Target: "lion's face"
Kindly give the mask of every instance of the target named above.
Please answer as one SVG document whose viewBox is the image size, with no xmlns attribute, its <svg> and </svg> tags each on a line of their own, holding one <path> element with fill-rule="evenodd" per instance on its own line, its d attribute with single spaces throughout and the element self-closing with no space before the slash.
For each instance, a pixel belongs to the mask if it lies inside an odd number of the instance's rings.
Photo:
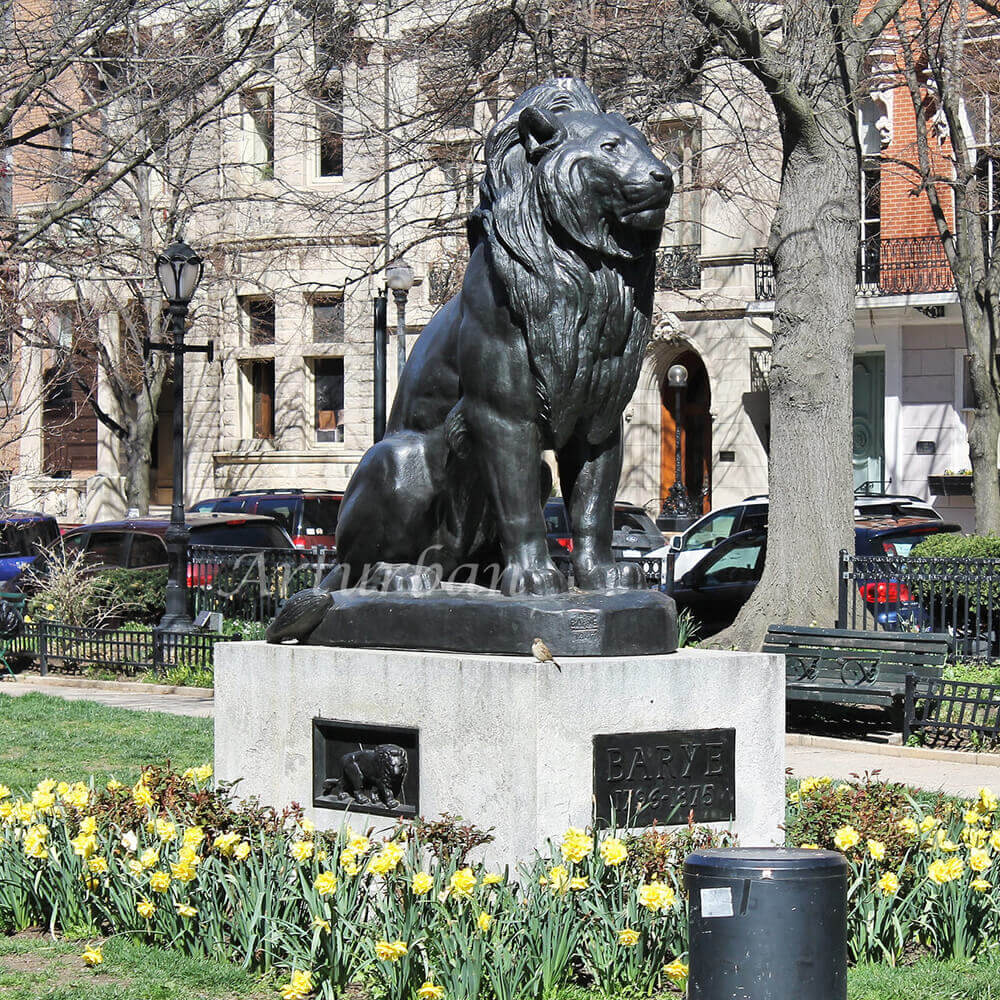
<svg viewBox="0 0 1000 1000">
<path fill-rule="evenodd" d="M 657 245 L 674 184 L 670 168 L 653 154 L 643 136 L 619 115 L 578 112 L 555 115 L 528 108 L 522 115 L 522 137 L 529 160 L 535 163 L 536 176 L 543 209 L 549 221 L 563 228 L 576 242 L 607 255 L 633 258 L 649 252 Z"/>
<path fill-rule="evenodd" d="M 400 780 L 405 776 L 407 769 L 407 754 L 399 745 L 385 744 L 378 747 L 382 766 L 386 775 L 395 781 Z"/>
</svg>

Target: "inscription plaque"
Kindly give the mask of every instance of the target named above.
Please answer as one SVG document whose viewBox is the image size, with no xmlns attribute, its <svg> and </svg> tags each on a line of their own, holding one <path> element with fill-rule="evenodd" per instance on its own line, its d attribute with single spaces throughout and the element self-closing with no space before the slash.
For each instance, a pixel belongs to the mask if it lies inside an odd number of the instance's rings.
<svg viewBox="0 0 1000 1000">
<path fill-rule="evenodd" d="M 686 824 L 692 814 L 694 823 L 735 820 L 735 729 L 712 729 L 599 735 L 594 736 L 593 787 L 597 820 L 621 827 L 669 826 Z"/>
<path fill-rule="evenodd" d="M 312 725 L 313 747 L 313 781 L 312 798 L 314 807 L 357 811 L 381 816 L 414 817 L 418 813 L 419 771 L 419 734 L 417 729 L 373 725 L 314 718 Z"/>
</svg>

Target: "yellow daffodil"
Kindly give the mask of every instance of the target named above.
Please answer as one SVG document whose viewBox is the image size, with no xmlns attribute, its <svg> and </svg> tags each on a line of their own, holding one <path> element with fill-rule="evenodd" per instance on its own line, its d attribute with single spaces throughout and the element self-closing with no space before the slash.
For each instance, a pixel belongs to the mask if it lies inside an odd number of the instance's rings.
<svg viewBox="0 0 1000 1000">
<path fill-rule="evenodd" d="M 584 876 L 577 876 L 570 879 L 569 887 L 571 891 L 581 891 L 587 889 L 589 884 L 588 878 Z"/>
<path fill-rule="evenodd" d="M 583 830 L 571 826 L 564 835 L 560 850 L 564 859 L 571 863 L 578 863 L 590 854 L 593 847 L 593 838 L 588 836 Z"/>
<path fill-rule="evenodd" d="M 687 979 L 689 972 L 689 966 L 678 958 L 663 967 L 663 971 L 670 980 L 676 982 L 680 982 Z"/>
<path fill-rule="evenodd" d="M 628 850 L 620 839 L 613 837 L 607 837 L 601 843 L 599 849 L 599 853 L 605 864 L 612 866 L 616 866 L 622 863 L 628 857 Z"/>
<path fill-rule="evenodd" d="M 144 869 L 148 869 L 154 867 L 159 861 L 159 851 L 151 847 L 144 850 L 139 857 L 140 866 Z"/>
<path fill-rule="evenodd" d="M 141 898 L 136 905 L 136 909 L 140 916 L 147 920 L 153 917 L 155 913 L 155 904 L 145 898 Z"/>
<path fill-rule="evenodd" d="M 165 893 L 169 888 L 171 880 L 170 874 L 162 870 L 156 870 L 150 877 L 150 888 L 154 891 L 161 893 Z"/>
<path fill-rule="evenodd" d="M 297 970 L 292 973 L 290 982 L 282 986 L 280 991 L 282 1000 L 306 1000 L 312 993 L 314 988 L 311 970 Z"/>
<path fill-rule="evenodd" d="M 478 916 L 476 921 L 478 929 L 485 934 L 489 930 L 493 920 L 492 915 L 485 911 L 482 911 Z"/>
<path fill-rule="evenodd" d="M 970 869 L 976 873 L 980 873 L 987 870 L 992 865 L 992 860 L 988 851 L 981 849 L 975 849 L 970 852 L 968 863 Z"/>
<path fill-rule="evenodd" d="M 197 849 L 206 837 L 201 826 L 193 826 L 185 830 L 182 841 L 183 847 L 188 847 L 193 849 Z"/>
<path fill-rule="evenodd" d="M 28 828 L 24 835 L 23 846 L 25 855 L 35 859 L 43 859 L 48 857 L 47 845 L 49 834 L 49 828 L 43 824 L 37 824 Z"/>
<path fill-rule="evenodd" d="M 313 929 L 320 930 L 329 934 L 331 930 L 331 924 L 329 920 L 318 915 L 313 917 L 312 924 Z"/>
<path fill-rule="evenodd" d="M 433 888 L 434 880 L 432 876 L 422 871 L 415 874 L 411 883 L 411 887 L 414 894 L 419 895 L 425 894 Z"/>
<path fill-rule="evenodd" d="M 197 912 L 196 908 L 184 903 L 175 903 L 175 909 L 176 913 L 181 916 L 188 919 L 196 916 Z"/>
<path fill-rule="evenodd" d="M 465 867 L 455 872 L 451 877 L 449 883 L 450 890 L 457 896 L 462 897 L 466 897 L 470 895 L 475 887 L 477 880 L 470 867 Z"/>
<path fill-rule="evenodd" d="M 9 787 L 4 784 L 0 784 L 0 800 L 6 799 L 10 797 L 12 793 Z"/>
<path fill-rule="evenodd" d="M 945 884 L 960 877 L 964 866 L 960 858 L 937 859 L 928 866 L 927 877 L 937 884 Z"/>
<path fill-rule="evenodd" d="M 81 955 L 82 960 L 87 967 L 94 967 L 103 963 L 103 956 L 101 947 L 97 945 L 91 945 Z"/>
<path fill-rule="evenodd" d="M 800 793 L 797 789 L 789 793 L 787 797 L 789 802 L 793 804 L 798 804 L 800 800 Z"/>
<path fill-rule="evenodd" d="M 885 844 L 880 841 L 869 839 L 867 843 L 868 850 L 872 858 L 877 861 L 881 861 L 885 858 L 886 850 Z"/>
<path fill-rule="evenodd" d="M 445 994 L 444 988 L 435 984 L 429 980 L 424 982 L 417 992 L 418 997 L 422 1000 L 442 1000 Z"/>
<path fill-rule="evenodd" d="M 970 883 L 970 887 L 975 891 L 981 893 L 988 892 L 991 888 L 991 883 L 985 879 L 977 878 Z"/>
<path fill-rule="evenodd" d="M 838 850 L 845 852 L 857 845 L 860 841 L 860 833 L 852 826 L 848 825 L 838 829 L 835 834 L 834 839 L 834 844 Z"/>
<path fill-rule="evenodd" d="M 69 842 L 74 852 L 74 854 L 86 860 L 96 853 L 97 847 L 97 841 L 95 835 L 82 832 L 76 837 L 71 839 Z"/>
<path fill-rule="evenodd" d="M 165 819 L 157 818 L 154 823 L 154 830 L 156 835 L 162 842 L 167 843 L 174 841 L 177 835 L 177 829 L 175 823 Z"/>
<path fill-rule="evenodd" d="M 233 855 L 236 859 L 241 861 L 245 860 L 251 852 L 251 844 L 247 841 L 242 841 L 237 844 L 233 851 Z"/>
<path fill-rule="evenodd" d="M 353 850 L 345 849 L 341 854 L 339 860 L 339 864 L 346 874 L 350 876 L 354 876 L 358 874 L 360 870 L 360 865 L 358 861 L 358 856 Z"/>
<path fill-rule="evenodd" d="M 336 874 L 330 871 L 323 871 L 318 875 L 314 881 L 313 886 L 319 895 L 326 896 L 334 892 L 336 888 L 338 881 Z"/>
<path fill-rule="evenodd" d="M 815 843 L 800 843 L 800 849 L 807 850 L 819 850 L 819 845 Z"/>
<path fill-rule="evenodd" d="M 147 809 L 151 807 L 153 803 L 153 796 L 151 792 L 144 782 L 140 781 L 133 787 L 132 794 L 133 800 L 138 807 Z"/>
<path fill-rule="evenodd" d="M 897 875 L 891 872 L 887 872 L 881 876 L 877 884 L 882 893 L 887 896 L 895 895 L 899 891 L 900 885 Z"/>
<path fill-rule="evenodd" d="M 482 878 L 482 884 L 485 886 L 500 884 L 503 882 L 503 876 L 496 873 L 487 873 Z"/>
<path fill-rule="evenodd" d="M 107 791 L 113 793 L 124 787 L 122 783 L 114 779 L 110 779 L 105 786 Z"/>
<path fill-rule="evenodd" d="M 627 947 L 633 946 L 639 941 L 640 935 L 638 931 L 630 928 L 624 928 L 618 932 L 618 937 L 619 943 Z"/>
<path fill-rule="evenodd" d="M 926 815 L 921 821 L 919 825 L 920 832 L 928 833 L 936 829 L 941 824 L 941 820 L 932 815 Z"/>
<path fill-rule="evenodd" d="M 106 874 L 108 871 L 108 861 L 102 856 L 93 856 L 88 861 L 88 867 L 90 871 L 96 874 Z"/>
<path fill-rule="evenodd" d="M 290 847 L 290 853 L 295 860 L 302 862 L 309 860 L 313 856 L 314 850 L 314 845 L 312 841 L 305 840 L 293 841 Z"/>
<path fill-rule="evenodd" d="M 569 889 L 570 876 L 567 868 L 562 865 L 558 865 L 551 868 L 547 876 L 542 876 L 545 880 L 543 884 L 548 885 L 553 893 L 566 893 Z"/>
<path fill-rule="evenodd" d="M 641 885 L 638 890 L 638 900 L 640 905 L 653 912 L 659 911 L 664 912 L 674 905 L 676 896 L 674 888 L 657 881 Z"/>
<path fill-rule="evenodd" d="M 234 832 L 230 832 L 217 836 L 213 842 L 213 847 L 221 855 L 225 857 L 232 857 L 238 844 L 240 843 L 240 835 Z"/>
<path fill-rule="evenodd" d="M 977 793 L 977 806 L 982 812 L 991 813 L 997 811 L 1000 801 L 996 795 L 987 787 L 981 787 Z"/>
<path fill-rule="evenodd" d="M 405 956 L 408 950 L 407 944 L 400 940 L 392 941 L 382 940 L 377 942 L 375 946 L 376 956 L 383 961 L 395 962 Z"/>
<path fill-rule="evenodd" d="M 912 817 L 904 817 L 898 821 L 898 828 L 908 835 L 915 836 L 918 832 L 919 828 L 916 820 Z"/>
<path fill-rule="evenodd" d="M 1000 851 L 1000 828 L 991 833 L 989 842 L 991 847 L 995 850 Z"/>
</svg>

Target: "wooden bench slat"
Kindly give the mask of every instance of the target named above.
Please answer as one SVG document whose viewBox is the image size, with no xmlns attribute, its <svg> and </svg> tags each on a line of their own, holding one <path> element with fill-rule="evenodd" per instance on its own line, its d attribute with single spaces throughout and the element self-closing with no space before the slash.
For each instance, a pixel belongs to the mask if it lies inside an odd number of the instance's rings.
<svg viewBox="0 0 1000 1000">
<path fill-rule="evenodd" d="M 903 665 L 933 662 L 945 662 L 946 658 L 945 654 L 931 656 L 927 654 L 890 652 L 843 647 L 834 647 L 787 645 L 765 644 L 761 650 L 765 652 L 774 652 L 786 655 L 805 655 L 833 659 L 845 656 L 857 658 L 870 658 L 877 657 L 881 662 Z"/>
<path fill-rule="evenodd" d="M 912 640 L 883 640 L 879 637 L 864 638 L 840 636 L 820 637 L 785 636 L 779 633 L 774 633 L 769 631 L 766 635 L 765 641 L 771 644 L 808 647 L 864 649 L 869 649 L 895 653 L 945 654 L 951 650 L 951 643 L 938 641 L 929 643 Z"/>
</svg>

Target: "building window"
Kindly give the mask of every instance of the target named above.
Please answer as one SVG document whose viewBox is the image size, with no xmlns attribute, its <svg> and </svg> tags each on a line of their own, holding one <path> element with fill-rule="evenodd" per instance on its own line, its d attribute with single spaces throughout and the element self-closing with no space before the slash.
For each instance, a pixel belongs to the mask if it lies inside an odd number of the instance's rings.
<svg viewBox="0 0 1000 1000">
<path fill-rule="evenodd" d="M 275 430 L 274 417 L 275 387 L 275 364 L 273 359 L 248 361 L 240 364 L 249 405 L 244 412 L 249 419 L 250 436 L 255 439 L 273 439 Z"/>
<path fill-rule="evenodd" d="M 967 98 L 964 103 L 967 128 L 972 154 L 975 158 L 976 192 L 983 234 L 991 254 L 1000 218 L 1000 161 L 996 154 L 996 147 L 1000 139 L 1000 122 L 994 129 L 993 112 L 994 96 L 986 91 Z"/>
<path fill-rule="evenodd" d="M 674 193 L 666 214 L 663 245 L 678 247 L 701 247 L 700 134 L 700 124 L 684 120 L 661 123 L 654 131 L 654 142 L 657 152 L 664 157 L 673 172 Z"/>
<path fill-rule="evenodd" d="M 318 295 L 311 298 L 312 314 L 313 343 L 338 343 L 344 341 L 344 302 L 341 295 Z"/>
<path fill-rule="evenodd" d="M 242 124 L 244 139 L 244 160 L 259 179 L 269 179 L 274 177 L 274 92 L 271 86 L 244 91 L 241 98 L 242 108 Z"/>
<path fill-rule="evenodd" d="M 261 296 L 240 296 L 238 300 L 242 313 L 245 318 L 249 344 L 253 346 L 268 345 L 275 343 L 275 307 L 273 298 Z"/>
<path fill-rule="evenodd" d="M 343 442 L 345 426 L 344 411 L 344 361 L 342 357 L 335 358 L 317 358 L 312 360 L 314 383 L 314 423 L 317 442 Z"/>
<path fill-rule="evenodd" d="M 863 162 L 860 180 L 860 197 L 861 225 L 857 264 L 857 281 L 859 285 L 879 287 L 880 275 L 881 239 L 881 159 L 877 157 L 866 157 Z"/>
<path fill-rule="evenodd" d="M 343 90 L 338 74 L 331 72 L 328 85 L 316 95 L 319 156 L 319 176 L 324 177 L 343 177 L 344 158 L 343 153 L 344 111 L 343 104 Z"/>
</svg>

